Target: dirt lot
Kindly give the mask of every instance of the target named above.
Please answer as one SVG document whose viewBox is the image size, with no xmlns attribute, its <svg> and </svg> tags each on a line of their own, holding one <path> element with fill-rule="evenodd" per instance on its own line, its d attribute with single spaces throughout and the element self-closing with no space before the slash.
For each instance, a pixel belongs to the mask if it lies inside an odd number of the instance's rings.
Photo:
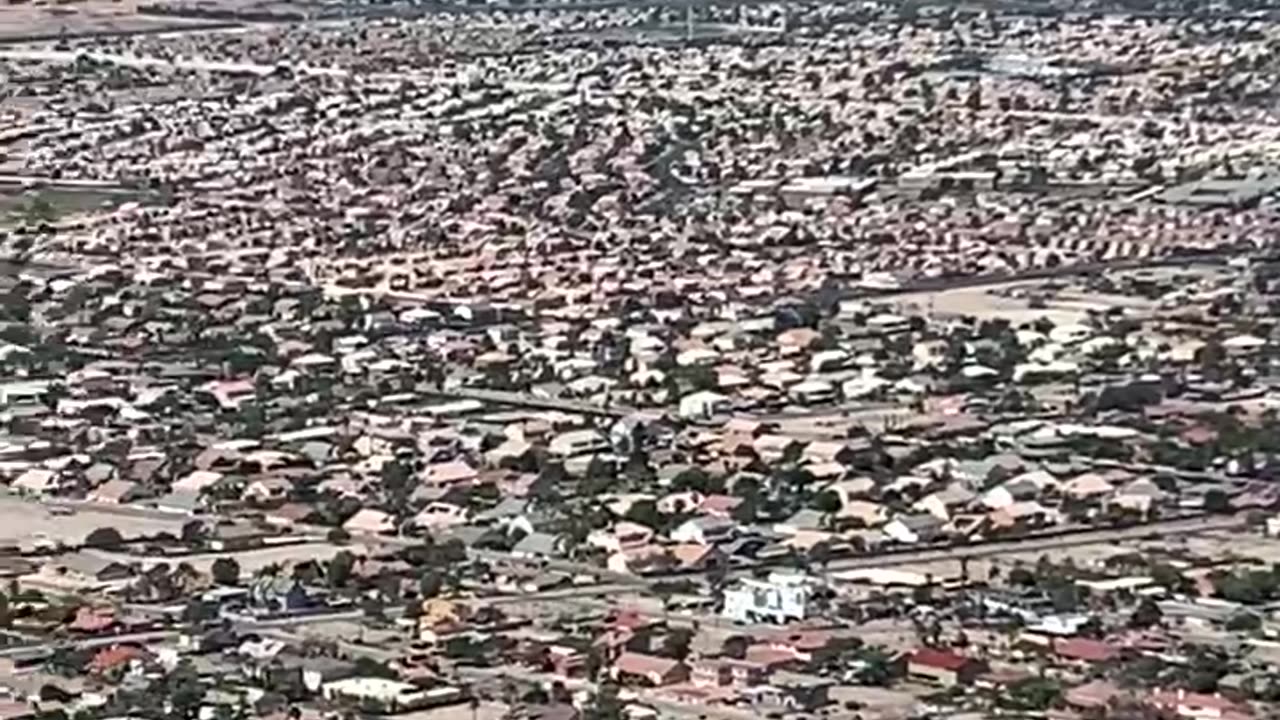
<svg viewBox="0 0 1280 720">
<path fill-rule="evenodd" d="M 54 37 L 64 34 L 68 36 L 114 33 L 152 32 L 167 29 L 179 30 L 203 27 L 210 23 L 190 20 L 139 15 L 134 11 L 140 3 L 131 1 L 115 2 L 95 0 L 94 1 L 58 4 L 48 3 L 0 6 L 0 42 L 12 42 L 37 37 Z"/>
<path fill-rule="evenodd" d="M 99 551 L 86 551 L 125 562 L 138 562 L 145 566 L 162 563 L 173 564 L 184 562 L 203 572 L 209 572 L 214 561 L 223 557 L 235 558 L 243 573 L 249 574 L 272 565 L 284 565 L 306 560 L 327 561 L 343 549 L 356 555 L 364 554 L 366 550 L 357 544 L 343 547 L 321 542 L 310 542 L 276 547 L 225 553 L 209 553 L 179 556 L 140 556 L 131 554 Z"/>
<path fill-rule="evenodd" d="M 126 202 L 137 200 L 138 194 L 126 192 L 66 190 L 49 189 L 26 191 L 14 189 L 0 189 L 0 228 L 26 222 L 35 222 L 39 219 L 55 220 L 64 216 L 118 206 Z"/>
<path fill-rule="evenodd" d="M 127 517 L 90 508 L 78 508 L 72 516 L 50 513 L 53 504 L 45 505 L 12 496 L 0 496 L 0 538 L 29 542 L 39 537 L 71 543 L 79 543 L 92 531 L 101 527 L 114 527 L 126 538 L 151 535 L 166 531 L 178 536 L 185 518 L 174 515 L 172 521 L 161 517 Z"/>
</svg>

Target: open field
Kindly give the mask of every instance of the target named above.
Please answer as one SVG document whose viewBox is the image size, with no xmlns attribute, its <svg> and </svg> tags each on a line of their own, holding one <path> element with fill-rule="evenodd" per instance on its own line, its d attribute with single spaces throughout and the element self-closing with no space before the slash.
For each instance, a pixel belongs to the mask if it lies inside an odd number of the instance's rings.
<svg viewBox="0 0 1280 720">
<path fill-rule="evenodd" d="M 0 9 L 0 44 L 44 38 L 55 39 L 60 36 L 77 36 L 196 29 L 213 25 L 207 21 L 136 14 L 137 2 L 109 2 L 94 0 L 86 2 L 51 5 L 6 5 Z"/>
<path fill-rule="evenodd" d="M 46 505 L 9 495 L 0 495 L 0 538 L 12 541 L 25 542 L 41 537 L 66 543 L 79 543 L 92 531 L 101 527 L 114 527 L 127 538 L 153 535 L 163 532 L 178 535 L 186 518 L 175 516 L 170 520 L 155 516 L 132 516 L 128 518 L 82 505 L 71 516 L 51 513 L 52 505 Z"/>
<path fill-rule="evenodd" d="M 25 191 L 13 189 L 0 189 L 0 228 L 25 222 L 52 221 L 65 216 L 117 206 L 137 199 L 137 194 L 123 191 L 42 189 Z"/>
</svg>

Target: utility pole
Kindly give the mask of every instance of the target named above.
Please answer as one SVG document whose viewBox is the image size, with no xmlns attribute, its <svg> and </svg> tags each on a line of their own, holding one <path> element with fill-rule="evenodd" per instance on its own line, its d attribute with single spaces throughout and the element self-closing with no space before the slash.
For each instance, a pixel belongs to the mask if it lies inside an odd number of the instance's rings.
<svg viewBox="0 0 1280 720">
<path fill-rule="evenodd" d="M 686 42 L 691 43 L 693 39 L 693 23 L 692 4 L 688 4 L 686 7 Z"/>
</svg>

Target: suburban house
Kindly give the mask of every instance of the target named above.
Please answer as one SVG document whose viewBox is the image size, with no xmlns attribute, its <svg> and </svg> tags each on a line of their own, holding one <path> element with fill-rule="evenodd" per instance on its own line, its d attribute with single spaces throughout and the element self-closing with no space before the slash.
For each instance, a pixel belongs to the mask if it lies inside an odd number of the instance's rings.
<svg viewBox="0 0 1280 720">
<path fill-rule="evenodd" d="M 621 654 L 613 663 L 610 672 L 614 679 L 624 684 L 641 684 L 654 687 L 669 685 L 685 681 L 689 675 L 688 668 L 679 661 L 669 658 L 628 651 Z"/>
<path fill-rule="evenodd" d="M 969 685 L 982 672 L 986 669 L 982 662 L 952 652 L 928 648 L 923 648 L 909 655 L 907 661 L 907 675 L 914 680 L 949 687 L 959 685 Z"/>
</svg>

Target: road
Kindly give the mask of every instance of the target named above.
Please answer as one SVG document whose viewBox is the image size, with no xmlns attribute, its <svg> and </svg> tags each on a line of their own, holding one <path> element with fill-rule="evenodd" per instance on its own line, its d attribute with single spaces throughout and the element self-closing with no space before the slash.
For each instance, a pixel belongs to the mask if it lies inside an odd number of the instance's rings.
<svg viewBox="0 0 1280 720">
<path fill-rule="evenodd" d="M 634 689 L 635 701 L 658 710 L 662 716 L 697 718 L 718 718 L 724 720 L 753 720 L 761 716 L 754 712 L 719 705 L 678 703 L 662 697 L 653 689 Z M 511 681 L 543 687 L 548 687 L 556 682 L 562 682 L 570 690 L 587 688 L 595 690 L 596 684 L 579 679 L 565 679 L 555 675 L 533 671 L 509 665 L 496 668 L 455 667 L 458 676 L 472 683 L 500 681 Z"/>
<path fill-rule="evenodd" d="M 909 564 L 982 557 L 1014 552 L 1022 553 L 1104 543 L 1112 544 L 1155 537 L 1188 535 L 1237 528 L 1245 525 L 1247 520 L 1243 514 L 1206 516 L 1160 521 L 1120 528 L 1090 529 L 1045 537 L 1017 538 L 989 541 L 977 544 L 939 547 L 897 553 L 839 559 L 830 562 L 824 570 L 827 574 L 847 570 L 889 567 Z M 745 570 L 738 575 L 750 574 Z"/>
<path fill-rule="evenodd" d="M 37 644 L 18 646 L 0 649 L 0 658 L 14 658 L 44 651 L 51 651 L 61 647 L 81 649 L 108 647 L 120 644 L 142 644 L 177 639 L 179 632 L 172 630 L 150 631 L 108 636 L 98 636 L 80 639 L 68 639 Z"/>
</svg>

